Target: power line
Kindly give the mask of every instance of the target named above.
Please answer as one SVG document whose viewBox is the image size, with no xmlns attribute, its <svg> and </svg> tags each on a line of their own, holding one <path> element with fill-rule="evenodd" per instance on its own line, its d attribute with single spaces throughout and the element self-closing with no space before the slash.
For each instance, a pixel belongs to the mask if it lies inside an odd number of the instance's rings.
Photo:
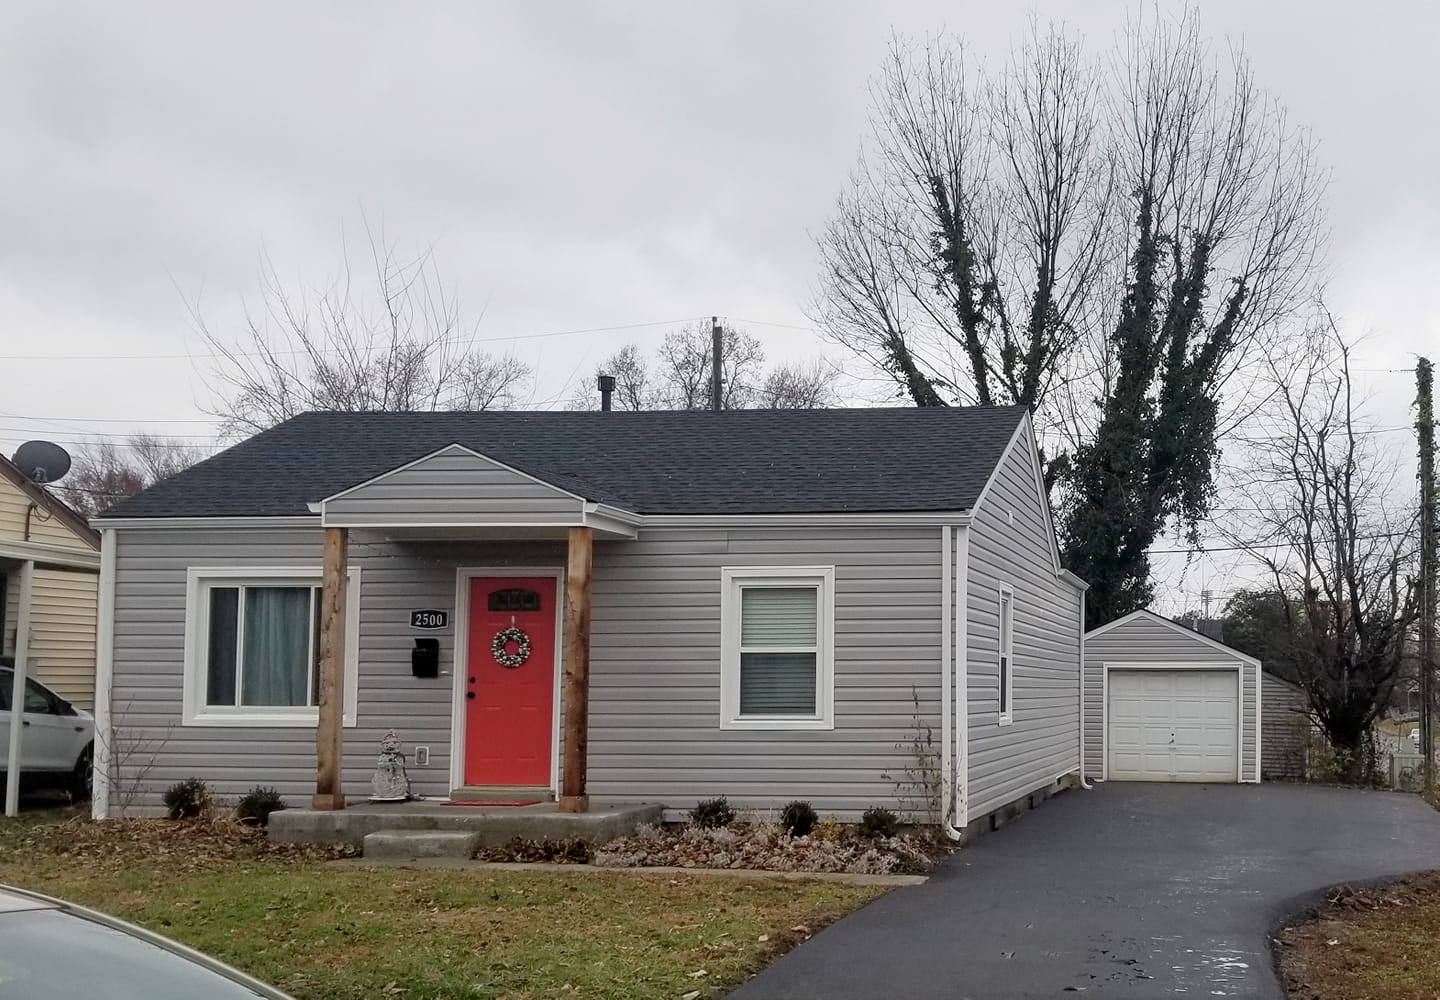
<svg viewBox="0 0 1440 1000">
<path fill-rule="evenodd" d="M 1290 541 L 1279 541 L 1275 542 L 1261 542 L 1232 546 L 1204 546 L 1168 549 L 1151 549 L 1147 552 L 1152 555 L 1165 554 L 1204 554 L 1222 552 L 1247 552 L 1259 549 L 1297 548 L 1297 543 Z M 1404 537 L 1411 537 L 1411 532 L 1390 532 L 1370 535 L 1355 535 L 1353 541 L 1376 540 Z M 1335 539 L 1316 539 L 1313 544 L 1318 547 L 1335 543 Z"/>
<path fill-rule="evenodd" d="M 238 351 L 227 354 L 201 353 L 168 354 L 64 355 L 0 355 L 0 361 L 141 361 L 206 359 L 221 360 L 227 357 L 307 356 L 310 352 L 302 348 L 270 351 Z M 677 319 L 599 327 L 491 337 L 447 338 L 436 342 L 450 344 L 495 343 L 627 330 L 676 325 L 695 321 L 701 317 L 686 317 Z M 336 353 L 321 351 L 321 355 Z"/>
</svg>

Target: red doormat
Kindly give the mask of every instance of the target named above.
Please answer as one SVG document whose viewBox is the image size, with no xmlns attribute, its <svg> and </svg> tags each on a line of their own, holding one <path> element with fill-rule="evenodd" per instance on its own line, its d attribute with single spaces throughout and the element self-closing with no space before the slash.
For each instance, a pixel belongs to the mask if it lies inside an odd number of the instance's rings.
<svg viewBox="0 0 1440 1000">
<path fill-rule="evenodd" d="M 538 804 L 540 800 L 448 800 L 442 804 L 449 806 L 474 807 L 520 807 Z"/>
</svg>

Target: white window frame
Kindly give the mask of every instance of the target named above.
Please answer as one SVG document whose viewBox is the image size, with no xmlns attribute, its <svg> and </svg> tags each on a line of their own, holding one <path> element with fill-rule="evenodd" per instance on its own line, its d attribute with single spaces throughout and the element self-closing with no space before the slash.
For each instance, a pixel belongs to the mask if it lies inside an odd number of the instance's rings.
<svg viewBox="0 0 1440 1000">
<path fill-rule="evenodd" d="M 208 640 L 209 594 L 213 587 L 260 586 L 315 586 L 324 578 L 322 567 L 190 567 L 187 572 L 184 663 L 183 667 L 182 726 L 233 727 L 257 726 L 311 728 L 318 725 L 318 707 L 250 706 L 214 706 L 206 704 Z M 356 725 L 358 694 L 360 567 L 349 567 L 347 579 L 342 726 L 352 728 Z"/>
<path fill-rule="evenodd" d="M 720 730 L 802 731 L 834 730 L 834 566 L 788 567 L 757 566 L 721 568 L 722 606 L 721 627 Z M 816 714 L 807 716 L 744 716 L 740 711 L 741 598 L 744 587 L 814 587 L 817 592 Z"/>
<path fill-rule="evenodd" d="M 1003 583 L 998 589 L 997 608 L 997 720 L 999 726 L 1010 726 L 1014 719 L 1014 680 L 1015 668 L 1014 645 L 1015 601 L 1013 587 Z"/>
</svg>

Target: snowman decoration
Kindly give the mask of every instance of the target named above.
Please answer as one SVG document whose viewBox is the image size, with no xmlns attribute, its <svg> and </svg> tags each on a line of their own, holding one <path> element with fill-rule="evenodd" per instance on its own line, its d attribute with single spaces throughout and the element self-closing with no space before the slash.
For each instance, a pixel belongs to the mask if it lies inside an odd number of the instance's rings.
<svg viewBox="0 0 1440 1000">
<path fill-rule="evenodd" d="M 371 802 L 403 802 L 411 798 L 410 783 L 405 768 L 405 763 L 398 734 L 392 729 L 383 736 L 376 770 L 372 782 Z"/>
</svg>

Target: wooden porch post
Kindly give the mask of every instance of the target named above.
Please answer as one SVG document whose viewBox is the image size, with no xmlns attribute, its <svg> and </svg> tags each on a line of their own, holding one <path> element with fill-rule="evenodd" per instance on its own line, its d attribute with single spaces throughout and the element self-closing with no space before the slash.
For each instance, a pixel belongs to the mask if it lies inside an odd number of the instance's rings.
<svg viewBox="0 0 1440 1000">
<path fill-rule="evenodd" d="M 588 699 L 590 612 L 590 582 L 593 548 L 593 529 L 589 527 L 570 527 L 568 534 L 568 545 L 564 616 L 563 763 L 559 809 L 564 812 L 587 812 L 586 774 L 588 743 Z"/>
<path fill-rule="evenodd" d="M 348 533 L 346 528 L 324 528 L 324 546 L 320 622 L 320 676 L 318 706 L 316 791 L 311 806 L 318 810 L 339 810 L 345 807 L 342 780 L 343 763 L 342 736 L 348 561 Z"/>
</svg>

